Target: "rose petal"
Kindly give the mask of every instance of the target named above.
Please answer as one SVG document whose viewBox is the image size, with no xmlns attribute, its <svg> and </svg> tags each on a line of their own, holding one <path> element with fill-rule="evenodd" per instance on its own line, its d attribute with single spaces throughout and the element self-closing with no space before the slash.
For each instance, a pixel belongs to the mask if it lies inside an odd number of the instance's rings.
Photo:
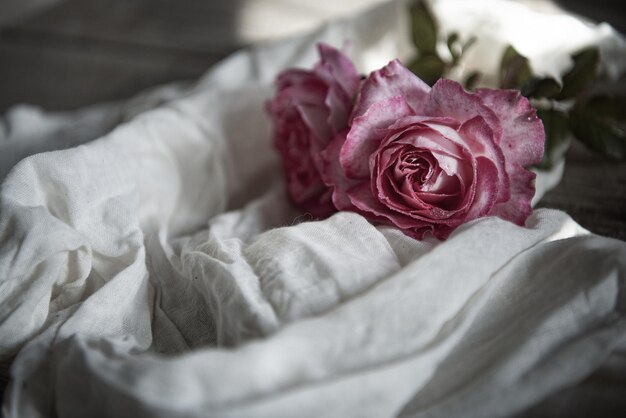
<svg viewBox="0 0 626 418">
<path fill-rule="evenodd" d="M 332 203 L 331 198 L 331 190 L 325 188 L 321 188 L 316 197 L 303 203 L 299 205 L 301 209 L 310 214 L 315 218 L 319 219 L 323 219 L 328 217 L 337 211 L 336 210 Z"/>
<path fill-rule="evenodd" d="M 428 97 L 428 100 L 425 106 L 424 114 L 432 116 L 450 117 L 462 123 L 477 116 L 481 116 L 487 123 L 494 133 L 495 142 L 498 143 L 502 134 L 502 128 L 498 118 L 494 112 L 484 104 L 481 98 L 477 95 L 466 92 L 460 84 L 452 80 L 446 79 L 440 79 L 434 85 Z"/>
<path fill-rule="evenodd" d="M 386 147 L 375 153 L 370 157 L 370 163 L 372 166 L 376 165 L 378 170 L 384 170 L 394 165 L 401 156 L 402 150 L 403 150 L 401 145 L 395 145 Z"/>
<path fill-rule="evenodd" d="M 422 115 L 416 115 L 412 114 L 412 115 L 407 116 L 397 119 L 393 124 L 389 126 L 388 130 L 404 130 L 409 125 L 414 125 L 418 124 L 427 126 L 433 124 L 447 126 L 454 129 L 458 129 L 461 124 L 460 122 L 452 118 L 446 117 L 426 116 Z"/>
<path fill-rule="evenodd" d="M 392 219 L 398 215 L 378 200 L 372 192 L 370 184 L 365 182 L 356 185 L 348 191 L 347 195 L 354 208 L 354 211 L 365 216 L 368 220 L 390 225 L 394 225 Z"/>
<path fill-rule="evenodd" d="M 328 91 L 324 102 L 328 110 L 328 116 L 327 123 L 332 129 L 335 135 L 347 127 L 348 123 L 348 119 L 352 110 L 353 101 L 357 94 L 360 82 L 360 77 L 353 64 L 349 58 L 339 50 L 325 44 L 319 43 L 318 48 L 321 59 L 314 69 L 315 75 L 325 82 L 328 87 Z"/>
<path fill-rule="evenodd" d="M 535 174 L 516 164 L 512 169 L 510 174 L 511 180 L 511 197 L 507 202 L 499 203 L 494 206 L 490 214 L 515 223 L 521 226 L 524 226 L 526 220 L 532 212 L 532 208 L 530 204 L 532 198 L 535 192 Z"/>
<path fill-rule="evenodd" d="M 354 108 L 352 117 L 353 119 L 366 113 L 371 106 L 375 103 L 381 102 L 395 96 L 402 96 L 415 113 L 421 113 L 428 96 L 430 87 L 405 67 L 397 60 L 393 60 L 387 65 L 379 70 L 372 72 L 364 82 Z"/>
<path fill-rule="evenodd" d="M 413 210 L 430 209 L 430 205 L 426 204 L 416 197 L 413 190 L 404 191 L 403 187 L 399 187 L 392 175 L 389 171 L 378 174 L 375 183 L 376 190 L 378 191 L 379 200 L 383 201 L 389 207 L 402 212 Z M 395 196 L 400 199 L 392 199 L 391 196 Z"/>
<path fill-rule="evenodd" d="M 289 146 L 289 144 L 283 144 L 281 152 L 284 156 L 283 163 L 289 196 L 294 204 L 315 217 L 326 217 L 336 211 L 332 204 L 330 190 L 327 189 L 322 180 L 317 169 L 307 154 L 301 153 L 295 155 L 294 151 L 305 149 L 302 145 L 295 149 Z M 302 139 L 295 136 L 292 138 Z"/>
<path fill-rule="evenodd" d="M 388 126 L 399 117 L 405 116 L 411 114 L 412 110 L 402 96 L 386 98 L 385 100 L 372 104 L 365 114 L 354 119 L 340 153 L 340 162 L 345 171 L 347 176 L 355 179 L 364 178 L 369 176 L 369 157 L 379 146 L 385 134 L 379 130 Z"/>
<path fill-rule="evenodd" d="M 446 153 L 451 156 L 460 157 L 458 145 L 464 146 L 461 141 L 451 141 L 447 140 L 441 141 L 442 133 L 435 127 L 442 126 L 448 128 L 450 131 L 455 133 L 460 124 L 449 118 L 443 118 L 425 117 L 412 115 L 400 118 L 392 125 L 387 129 L 389 133 L 381 144 L 382 148 L 393 142 L 409 145 L 412 145 L 417 148 L 434 149 Z"/>
<path fill-rule="evenodd" d="M 298 69 L 289 69 L 282 72 L 277 76 L 276 81 L 276 90 L 280 92 L 289 87 L 294 86 L 300 85 L 306 82 L 310 82 L 312 80 L 316 80 L 316 78 L 312 72 L 308 70 Z"/>
<path fill-rule="evenodd" d="M 471 196 L 470 207 L 464 220 L 465 222 L 480 217 L 488 215 L 494 206 L 498 193 L 498 169 L 493 161 L 485 157 L 479 157 L 476 159 L 475 172 L 475 179 L 469 194 Z"/>
<path fill-rule="evenodd" d="M 380 202 L 373 194 L 369 183 L 361 183 L 351 188 L 347 194 L 351 202 L 356 209 L 355 211 L 364 215 L 367 219 L 386 224 L 393 225 L 402 229 L 411 228 L 421 225 L 423 221 L 413 219 L 401 213 L 392 210 Z"/>
<path fill-rule="evenodd" d="M 452 219 L 431 219 L 415 215 L 410 217 L 392 210 L 381 204 L 372 194 L 371 189 L 368 184 L 363 183 L 350 190 L 348 195 L 359 213 L 363 214 L 367 219 L 377 222 L 394 226 L 400 228 L 404 233 L 417 239 L 422 239 L 426 233 L 431 232 L 436 238 L 443 239 L 462 223 L 462 220 Z"/>
<path fill-rule="evenodd" d="M 459 210 L 454 207 L 458 200 L 455 195 L 449 195 L 435 194 L 421 192 L 408 194 L 391 179 L 385 174 L 379 175 L 376 181 L 376 187 L 379 192 L 379 199 L 391 208 L 414 219 L 437 221 L 447 220 Z M 449 209 L 446 204 L 440 204 L 445 198 L 449 199 Z M 443 176 L 452 182 L 456 181 L 455 177 Z M 393 195 L 399 197 L 403 202 L 393 199 Z M 436 195 L 438 198 L 433 199 Z M 423 200 L 425 196 L 427 200 Z M 439 204 L 432 204 L 435 202 Z"/>
<path fill-rule="evenodd" d="M 326 125 L 332 129 L 332 133 L 336 134 L 348 127 L 348 119 L 351 109 L 352 99 L 349 97 L 340 89 L 331 87 L 327 94 L 324 102 L 328 110 Z"/>
<path fill-rule="evenodd" d="M 323 180 L 326 185 L 332 187 L 332 201 L 337 210 L 353 210 L 354 207 L 346 193 L 349 189 L 355 186 L 360 181 L 347 178 L 343 169 L 340 164 L 339 159 L 340 150 L 345 141 L 345 132 L 342 134 L 337 134 L 334 138 L 320 154 L 320 172 Z"/>
<path fill-rule="evenodd" d="M 324 109 L 318 106 L 301 104 L 296 106 L 296 107 L 303 120 L 310 130 L 314 133 L 313 138 L 321 144 L 319 145 L 325 145 L 330 138 L 332 138 L 332 132 L 329 128 L 326 122 L 329 113 Z"/>
<path fill-rule="evenodd" d="M 489 126 L 482 117 L 478 116 L 464 123 L 459 130 L 459 135 L 467 145 L 475 158 L 483 156 L 493 162 L 497 170 L 497 187 L 498 189 L 497 202 L 502 202 L 507 201 L 510 197 L 510 185 L 509 176 L 505 167 L 505 158 L 501 149 L 495 142 L 493 132 Z"/>
<path fill-rule="evenodd" d="M 449 211 L 437 206 L 430 205 L 417 197 L 413 203 L 403 203 L 405 194 L 399 188 L 395 181 L 389 178 L 386 173 L 378 173 L 369 186 L 358 185 L 348 191 L 352 203 L 361 210 L 386 218 L 394 225 L 401 228 L 413 228 L 417 222 L 446 223 L 458 222 L 450 219 L 458 210 Z"/>
<path fill-rule="evenodd" d="M 416 212 L 418 215 L 427 214 L 432 206 L 423 202 L 413 193 L 405 193 L 398 185 L 396 181 L 389 172 L 383 172 L 378 174 L 373 184 L 373 186 L 377 192 L 376 196 L 383 204 L 396 211 L 406 214 L 410 212 Z"/>
<path fill-rule="evenodd" d="M 458 198 L 460 195 L 460 193 L 454 194 L 430 193 L 424 192 L 420 192 L 419 195 L 420 198 L 423 202 L 431 205 L 440 207 L 448 212 L 453 208 L 443 207 L 442 203 L 443 203 L 447 200 L 452 202 L 452 204 L 458 204 Z"/>
<path fill-rule="evenodd" d="M 530 204 L 535 192 L 534 180 L 535 174 L 525 169 L 526 166 L 539 163 L 543 157 L 545 137 L 543 125 L 529 101 L 516 91 L 510 90 L 479 89 L 477 93 L 485 103 L 492 107 L 500 119 L 504 129 L 501 141 L 501 147 L 504 154 L 506 163 L 505 167 L 510 179 L 510 199 L 495 206 L 491 214 L 524 226 L 525 221 L 532 211 Z"/>
<path fill-rule="evenodd" d="M 327 81 L 327 84 L 332 86 L 336 81 L 349 98 L 353 98 L 357 93 L 360 82 L 360 77 L 351 60 L 341 51 L 324 43 L 318 43 L 318 50 L 321 58 L 320 63 L 316 66 L 315 71 L 319 76 Z"/>
<path fill-rule="evenodd" d="M 321 141 L 326 142 L 332 137 L 331 131 L 327 124 L 328 112 L 324 105 L 327 89 L 321 81 L 306 74 L 302 74 L 302 71 L 289 71 L 296 75 L 297 80 L 289 80 L 290 84 L 286 81 L 283 82 L 284 87 L 273 100 L 268 103 L 268 108 L 279 124 L 283 115 L 295 108 L 307 125 L 316 135 Z"/>
<path fill-rule="evenodd" d="M 500 143 L 508 164 L 518 164 L 525 167 L 539 163 L 543 159 L 545 136 L 543 125 L 535 110 L 527 99 L 521 95 L 519 91 L 509 90 L 479 89 L 476 93 L 495 113 L 500 120 L 502 131 Z"/>
</svg>

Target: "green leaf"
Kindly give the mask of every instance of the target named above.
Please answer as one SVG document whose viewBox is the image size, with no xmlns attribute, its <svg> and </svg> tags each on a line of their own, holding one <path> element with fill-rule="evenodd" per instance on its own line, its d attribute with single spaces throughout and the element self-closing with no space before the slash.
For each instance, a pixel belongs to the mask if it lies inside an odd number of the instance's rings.
<svg viewBox="0 0 626 418">
<path fill-rule="evenodd" d="M 473 36 L 469 38 L 468 39 L 462 46 L 462 53 L 464 53 L 472 46 L 477 42 L 477 37 Z"/>
<path fill-rule="evenodd" d="M 421 54 L 434 54 L 436 50 L 438 30 L 438 26 L 433 14 L 429 7 L 424 0 L 414 0 L 410 6 L 410 13 L 411 17 L 413 42 Z"/>
<path fill-rule="evenodd" d="M 422 55 L 412 62 L 408 67 L 411 71 L 428 84 L 432 86 L 443 75 L 445 68 L 445 63 L 436 55 Z"/>
<path fill-rule="evenodd" d="M 626 122 L 626 97 L 595 96 L 588 101 L 585 105 L 585 108 L 594 113 L 618 121 Z"/>
<path fill-rule="evenodd" d="M 471 73 L 465 78 L 464 85 L 467 90 L 473 90 L 480 80 L 482 76 L 481 72 L 475 71 Z"/>
<path fill-rule="evenodd" d="M 560 159 L 568 148 L 569 142 L 569 119 L 567 113 L 553 109 L 538 109 L 537 114 L 543 123 L 546 137 L 544 157 L 537 167 L 541 169 L 551 169 L 556 161 Z"/>
<path fill-rule="evenodd" d="M 557 96 L 561 90 L 561 86 L 557 81 L 550 77 L 542 78 L 531 77 L 521 88 L 522 96 L 533 98 L 553 98 Z"/>
<path fill-rule="evenodd" d="M 561 92 L 557 98 L 560 99 L 566 99 L 576 97 L 594 80 L 597 75 L 600 57 L 598 47 L 591 47 L 582 50 L 572 56 L 575 65 L 563 76 L 563 86 Z"/>
<path fill-rule="evenodd" d="M 446 43 L 454 62 L 455 62 L 461 57 L 462 53 L 462 48 L 458 45 L 459 37 L 458 33 L 454 32 L 448 36 Z"/>
<path fill-rule="evenodd" d="M 532 73 L 528 59 L 522 55 L 512 46 L 508 46 L 503 55 L 501 60 L 500 71 L 500 86 L 503 88 L 519 88 L 531 78 Z"/>
<path fill-rule="evenodd" d="M 623 127 L 614 119 L 597 113 L 587 107 L 572 110 L 570 117 L 570 126 L 574 135 L 590 149 L 599 153 L 604 156 L 617 161 L 622 161 L 626 159 L 626 133 Z"/>
</svg>

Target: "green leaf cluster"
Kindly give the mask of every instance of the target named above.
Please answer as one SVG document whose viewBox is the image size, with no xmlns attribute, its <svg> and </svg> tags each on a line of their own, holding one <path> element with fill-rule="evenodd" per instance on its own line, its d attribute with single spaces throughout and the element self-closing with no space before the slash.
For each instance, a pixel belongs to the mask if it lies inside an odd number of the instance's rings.
<svg viewBox="0 0 626 418">
<path fill-rule="evenodd" d="M 418 55 L 408 66 L 409 69 L 428 84 L 432 85 L 439 79 L 447 74 L 449 70 L 457 65 L 465 52 L 471 45 L 474 41 L 474 38 L 462 43 L 457 33 L 451 33 L 446 37 L 445 42 L 452 58 L 451 60 L 444 60 L 437 50 L 437 45 L 439 41 L 439 29 L 438 24 L 431 10 L 426 1 L 420 0 L 415 0 L 410 5 L 410 9 L 412 33 L 412 40 L 418 51 Z M 472 74 L 473 77 L 471 81 L 475 83 L 478 81 L 479 74 Z"/>
<path fill-rule="evenodd" d="M 543 123 L 546 135 L 545 156 L 539 167 L 550 168 L 560 158 L 567 148 L 571 136 L 575 137 L 589 148 L 613 160 L 626 160 L 626 97 L 597 96 L 589 97 L 589 89 L 598 76 L 600 57 L 599 49 L 593 47 L 585 48 L 572 55 L 573 66 L 561 78 L 561 83 L 550 77 L 541 77 L 534 75 L 529 60 L 512 46 L 508 46 L 501 57 L 499 80 L 501 88 L 518 90 L 534 104 Z M 457 33 L 442 35 L 435 17 L 427 2 L 423 0 L 414 0 L 410 5 L 413 42 L 418 51 L 417 56 L 407 67 L 430 86 L 458 65 L 463 55 L 474 42 L 474 37 L 463 43 Z M 464 86 L 470 90 L 479 85 L 482 76 L 478 71 L 466 75 Z M 443 59 L 436 48 L 440 41 L 445 42 L 451 59 Z"/>
<path fill-rule="evenodd" d="M 551 169 L 554 165 L 562 156 L 565 152 L 569 144 L 570 122 L 570 118 L 568 114 L 562 111 L 554 109 L 538 109 L 537 114 L 543 123 L 546 137 L 544 157 L 542 161 L 538 164 L 538 168 L 543 169 Z"/>
<path fill-rule="evenodd" d="M 423 80 L 430 85 L 434 84 L 438 79 L 442 77 L 445 71 L 445 64 L 439 55 L 436 50 L 438 39 L 438 26 L 433 14 L 426 2 L 422 1 L 414 1 L 410 6 L 410 11 L 412 26 L 412 36 L 413 42 L 419 52 L 417 57 L 407 66 L 410 70 Z"/>
<path fill-rule="evenodd" d="M 626 98 L 622 97 L 596 96 L 580 105 L 574 107 L 570 113 L 570 127 L 573 135 L 586 145 L 590 149 L 618 162 L 626 160 Z"/>
<path fill-rule="evenodd" d="M 592 47 L 582 49 L 572 56 L 573 66 L 562 77 L 562 84 L 549 77 L 542 78 L 534 76 L 527 58 L 510 46 L 503 53 L 500 69 L 500 87 L 519 89 L 524 96 L 534 99 L 543 99 L 544 106 L 538 109 L 538 116 L 542 119 L 546 135 L 546 146 L 544 160 L 540 163 L 539 168 L 550 168 L 562 152 L 570 133 L 589 148 L 612 160 L 626 160 L 626 136 L 624 131 L 626 119 L 626 98 L 613 98 L 606 96 L 587 97 L 589 88 L 597 77 L 600 59 L 599 49 Z M 573 105 L 569 111 L 557 110 L 553 103 L 565 100 L 574 101 Z M 544 103 L 550 103 L 547 108 Z"/>
<path fill-rule="evenodd" d="M 574 54 L 572 58 L 574 64 L 572 68 L 562 76 L 562 85 L 550 77 L 537 77 L 533 75 L 528 59 L 522 55 L 512 46 L 508 46 L 502 56 L 500 68 L 500 88 L 518 89 L 528 98 L 545 98 L 559 100 L 563 100 L 575 98 L 584 93 L 593 81 L 597 78 L 600 59 L 599 50 L 595 47 L 586 48 Z"/>
</svg>

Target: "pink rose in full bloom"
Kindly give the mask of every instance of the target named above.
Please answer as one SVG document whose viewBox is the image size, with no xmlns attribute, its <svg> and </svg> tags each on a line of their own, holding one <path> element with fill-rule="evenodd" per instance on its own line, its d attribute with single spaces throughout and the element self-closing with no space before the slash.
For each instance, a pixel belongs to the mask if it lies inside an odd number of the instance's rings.
<svg viewBox="0 0 626 418">
<path fill-rule="evenodd" d="M 334 188 L 332 199 L 337 209 L 355 211 L 372 221 L 398 227 L 408 235 L 421 240 L 427 232 L 443 240 L 457 227 L 472 219 L 492 215 L 522 225 L 531 213 L 530 202 L 534 194 L 534 174 L 525 168 L 541 161 L 544 148 L 544 134 L 543 125 L 528 100 L 513 90 L 480 89 L 474 93 L 468 93 L 455 81 L 441 79 L 431 88 L 395 60 L 370 75 L 363 83 L 351 117 L 350 128 L 346 137 L 337 136 L 322 153 L 326 182 Z"/>
<path fill-rule="evenodd" d="M 312 70 L 290 69 L 280 73 L 276 80 L 277 92 L 274 98 L 266 104 L 274 125 L 274 143 L 281 155 L 286 178 L 288 194 L 295 205 L 316 217 L 325 217 L 336 211 L 331 201 L 331 190 L 324 184 L 320 172 L 320 153 L 337 134 L 345 134 L 355 98 L 360 84 L 360 78 L 352 62 L 341 51 L 321 43 L 318 47 L 321 59 Z"/>
</svg>

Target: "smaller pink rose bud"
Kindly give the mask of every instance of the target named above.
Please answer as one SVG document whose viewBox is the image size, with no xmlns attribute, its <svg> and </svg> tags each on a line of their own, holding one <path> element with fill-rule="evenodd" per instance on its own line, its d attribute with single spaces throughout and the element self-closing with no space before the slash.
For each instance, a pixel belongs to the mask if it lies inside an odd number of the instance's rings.
<svg viewBox="0 0 626 418">
<path fill-rule="evenodd" d="M 345 132 L 348 126 L 348 121 L 359 86 L 360 78 L 352 62 L 341 51 L 321 43 L 318 47 L 321 59 L 312 70 L 290 69 L 279 74 L 276 80 L 276 95 L 266 105 L 272 119 L 274 130 L 274 143 L 280 154 L 286 179 L 288 194 L 295 205 L 316 217 L 325 217 L 336 211 L 331 201 L 331 191 L 321 178 L 321 152 L 338 133 Z"/>
</svg>

